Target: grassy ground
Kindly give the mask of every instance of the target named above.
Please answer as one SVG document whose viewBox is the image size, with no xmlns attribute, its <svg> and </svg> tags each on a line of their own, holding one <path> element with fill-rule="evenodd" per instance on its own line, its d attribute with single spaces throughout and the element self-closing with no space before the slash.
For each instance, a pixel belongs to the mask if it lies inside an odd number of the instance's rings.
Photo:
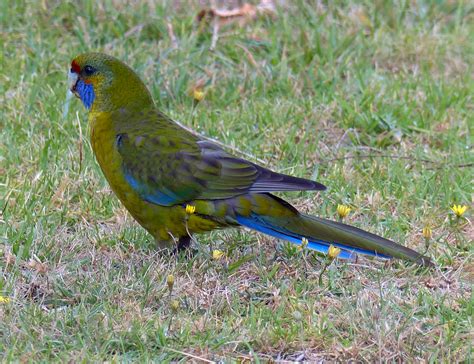
<svg viewBox="0 0 474 364">
<path fill-rule="evenodd" d="M 315 2 L 284 2 L 277 15 L 222 29 L 215 50 L 211 51 L 211 27 L 198 28 L 194 20 L 200 5 L 121 5 L 116 2 L 36 2 L 2 1 L 0 7 L 2 53 L 0 57 L 1 188 L 0 295 L 4 298 L 0 305 L 0 359 L 6 361 L 74 361 L 137 360 L 171 361 L 294 360 L 443 361 L 472 360 L 473 268 L 472 208 L 459 220 L 448 209 L 454 204 L 472 205 L 474 9 L 468 2 L 338 2 L 325 5 Z M 62 117 L 68 65 L 73 57 L 86 50 L 103 50 L 126 61 L 144 78 L 161 108 L 176 119 L 202 133 L 253 155 L 275 170 L 318 180 L 330 188 L 324 193 L 285 194 L 300 210 L 335 219 L 337 203 L 353 207 L 348 222 L 398 241 L 421 252 L 426 248 L 421 228 L 429 225 L 434 233 L 427 252 L 438 266 L 430 271 L 397 261 L 389 264 L 363 258 L 354 263 L 334 262 L 324 275 L 322 287 L 317 282 L 324 258 L 305 252 L 299 252 L 274 239 L 246 231 L 229 231 L 198 237 L 197 252 L 192 258 L 159 256 L 154 250 L 153 241 L 129 216 L 110 191 L 88 146 L 86 110 L 75 99 L 67 118 Z M 194 110 L 189 90 L 204 81 L 206 97 Z M 221 260 L 212 260 L 209 246 L 227 253 Z M 171 297 L 165 279 L 171 273 L 176 279 Z M 179 309 L 172 310 L 171 301 L 178 301 Z"/>
</svg>

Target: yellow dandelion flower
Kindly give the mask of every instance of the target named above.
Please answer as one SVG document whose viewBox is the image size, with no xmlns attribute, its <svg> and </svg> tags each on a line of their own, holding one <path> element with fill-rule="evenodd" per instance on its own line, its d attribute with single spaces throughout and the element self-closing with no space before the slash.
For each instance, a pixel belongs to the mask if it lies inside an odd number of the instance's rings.
<svg viewBox="0 0 474 364">
<path fill-rule="evenodd" d="M 217 260 L 221 259 L 225 254 L 225 253 L 217 249 L 212 251 L 212 259 Z"/>
<path fill-rule="evenodd" d="M 167 276 L 167 285 L 170 292 L 172 291 L 174 284 L 174 280 L 175 282 L 174 276 L 171 274 Z"/>
<path fill-rule="evenodd" d="M 451 208 L 451 209 L 455 215 L 459 218 L 463 216 L 466 211 L 468 207 L 464 205 L 458 205 L 454 204 Z"/>
<path fill-rule="evenodd" d="M 9 297 L 1 296 L 0 294 L 0 304 L 6 304 L 10 303 L 11 299 Z"/>
<path fill-rule="evenodd" d="M 200 88 L 195 88 L 193 91 L 193 99 L 197 102 L 198 102 L 202 101 L 205 95 L 203 90 Z"/>
<path fill-rule="evenodd" d="M 185 208 L 186 213 L 190 215 L 195 213 L 196 207 L 192 205 L 188 205 L 188 203 Z"/>
<path fill-rule="evenodd" d="M 351 210 L 352 209 L 345 205 L 342 205 L 338 204 L 337 208 L 337 212 L 340 218 L 342 219 L 346 217 L 350 212 Z"/>
<path fill-rule="evenodd" d="M 330 259 L 334 259 L 340 255 L 341 249 L 336 247 L 332 245 L 330 245 L 328 251 L 328 255 Z"/>
<path fill-rule="evenodd" d="M 431 239 L 432 235 L 432 231 L 430 227 L 429 226 L 425 226 L 422 231 L 422 234 L 424 238 L 428 240 Z"/>
</svg>

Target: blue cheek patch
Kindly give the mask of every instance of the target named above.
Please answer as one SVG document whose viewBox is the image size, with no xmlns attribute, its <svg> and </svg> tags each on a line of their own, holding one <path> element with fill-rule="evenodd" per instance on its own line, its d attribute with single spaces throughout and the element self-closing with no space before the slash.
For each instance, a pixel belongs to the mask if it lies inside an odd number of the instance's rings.
<svg viewBox="0 0 474 364">
<path fill-rule="evenodd" d="M 82 80 L 78 80 L 75 87 L 76 93 L 77 91 L 80 97 L 80 98 L 84 105 L 87 109 L 90 109 L 94 101 L 95 97 L 94 89 L 92 84 L 87 84 Z"/>
</svg>

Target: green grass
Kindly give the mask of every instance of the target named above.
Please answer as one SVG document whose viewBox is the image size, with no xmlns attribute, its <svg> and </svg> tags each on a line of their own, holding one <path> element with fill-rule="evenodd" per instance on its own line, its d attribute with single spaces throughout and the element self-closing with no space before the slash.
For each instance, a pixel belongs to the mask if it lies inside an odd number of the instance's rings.
<svg viewBox="0 0 474 364">
<path fill-rule="evenodd" d="M 272 360 L 442 361 L 472 361 L 473 269 L 472 184 L 473 180 L 474 8 L 467 2 L 419 1 L 382 2 L 284 2 L 277 15 L 222 29 L 215 51 L 211 51 L 211 26 L 201 31 L 194 21 L 199 5 L 115 5 L 110 2 L 35 2 L 3 1 L 0 6 L 0 66 L 1 180 L 0 295 L 11 298 L 9 303 L 0 303 L 0 360 L 5 361 L 185 361 L 197 357 L 217 361 Z M 426 246 L 420 230 L 425 226 L 433 227 L 433 236 L 427 253 L 438 266 L 430 272 L 398 261 L 388 264 L 370 259 L 333 263 L 317 284 L 324 258 L 288 249 L 284 243 L 247 231 L 228 231 L 198 237 L 196 255 L 171 257 L 156 254 L 152 240 L 128 215 L 108 187 L 94 159 L 88 142 L 86 110 L 75 99 L 66 118 L 61 117 L 67 86 L 66 75 L 71 58 L 86 50 L 105 51 L 127 62 L 142 76 L 162 110 L 189 127 L 249 154 L 277 171 L 319 180 L 330 188 L 324 193 L 285 194 L 299 209 L 334 219 L 337 204 L 344 203 L 354 208 L 347 221 L 423 252 Z M 205 82 L 206 97 L 195 109 L 188 90 L 199 81 Z M 454 204 L 472 205 L 462 219 L 454 219 L 448 208 Z M 225 251 L 226 259 L 211 260 L 209 246 Z M 166 276 L 173 273 L 176 282 L 170 298 L 166 283 Z M 167 24 L 171 24 L 179 46 L 173 47 Z M 181 303 L 177 312 L 171 311 L 171 300 Z"/>
</svg>

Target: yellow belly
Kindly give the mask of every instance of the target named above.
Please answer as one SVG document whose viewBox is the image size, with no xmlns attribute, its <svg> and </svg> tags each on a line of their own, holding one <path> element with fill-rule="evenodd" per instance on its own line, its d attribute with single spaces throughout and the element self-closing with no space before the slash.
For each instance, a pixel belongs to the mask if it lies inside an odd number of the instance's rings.
<svg viewBox="0 0 474 364">
<path fill-rule="evenodd" d="M 116 135 L 111 118 L 108 113 L 90 113 L 89 117 L 91 145 L 98 162 L 105 176 L 113 191 L 131 214 L 158 242 L 161 247 L 170 246 L 181 237 L 191 233 L 208 231 L 217 227 L 216 223 L 203 219 L 196 215 L 187 215 L 184 208 L 180 205 L 169 207 L 152 204 L 142 199 L 132 188 L 125 179 L 122 169 L 122 159 L 116 147 Z"/>
</svg>

